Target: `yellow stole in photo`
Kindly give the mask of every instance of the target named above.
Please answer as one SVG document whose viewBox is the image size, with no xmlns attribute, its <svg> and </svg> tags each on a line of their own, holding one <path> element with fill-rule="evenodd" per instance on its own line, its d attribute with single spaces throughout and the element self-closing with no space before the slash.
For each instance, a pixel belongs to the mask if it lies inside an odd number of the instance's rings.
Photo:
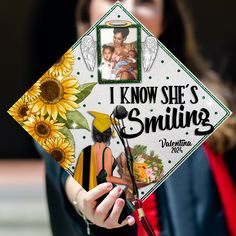
<svg viewBox="0 0 236 236">
<path fill-rule="evenodd" d="M 94 153 L 93 147 L 90 145 L 83 149 L 79 156 L 73 178 L 87 191 L 88 191 L 97 186 L 96 166 L 95 162 Z"/>
</svg>

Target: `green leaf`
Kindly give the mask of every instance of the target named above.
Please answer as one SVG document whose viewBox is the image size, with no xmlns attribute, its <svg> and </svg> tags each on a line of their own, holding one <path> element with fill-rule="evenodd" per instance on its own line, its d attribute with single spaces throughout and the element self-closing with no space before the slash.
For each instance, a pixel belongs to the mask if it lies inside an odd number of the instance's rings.
<svg viewBox="0 0 236 236">
<path fill-rule="evenodd" d="M 159 163 L 157 165 L 159 170 L 160 168 L 160 171 L 163 167 L 163 165 Z"/>
<path fill-rule="evenodd" d="M 76 94 L 76 95 L 78 99 L 76 102 L 79 103 L 81 103 L 91 92 L 94 87 L 97 83 L 95 82 L 91 83 L 87 83 L 83 84 L 79 87 L 80 93 Z"/>
<path fill-rule="evenodd" d="M 57 121 L 60 123 L 66 123 L 66 120 L 59 115 L 57 117 Z"/>
<path fill-rule="evenodd" d="M 147 152 L 146 151 L 147 147 L 143 145 L 135 145 L 133 149 L 133 154 L 134 156 L 138 156 L 143 154 Z"/>
<path fill-rule="evenodd" d="M 70 144 L 74 149 L 75 151 L 75 143 L 74 138 L 71 132 L 68 128 L 64 127 L 61 129 L 60 130 L 60 131 L 63 135 L 64 133 L 64 135 L 69 142 Z"/>
<path fill-rule="evenodd" d="M 67 117 L 67 121 L 65 121 L 67 127 L 71 129 L 85 129 L 89 131 L 90 131 L 88 123 L 85 117 L 77 110 L 73 111 L 67 111 L 66 115 Z"/>
</svg>

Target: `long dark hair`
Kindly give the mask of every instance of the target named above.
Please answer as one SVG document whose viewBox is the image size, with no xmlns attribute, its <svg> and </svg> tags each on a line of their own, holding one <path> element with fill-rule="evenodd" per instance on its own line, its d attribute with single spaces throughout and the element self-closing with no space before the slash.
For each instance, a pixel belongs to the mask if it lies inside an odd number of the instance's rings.
<svg viewBox="0 0 236 236">
<path fill-rule="evenodd" d="M 202 57 L 199 52 L 196 40 L 195 40 L 192 21 L 187 9 L 182 0 L 164 0 L 163 3 L 163 32 L 159 39 L 176 57 L 180 60 L 195 74 L 201 78 L 208 76 L 206 74 L 209 70 L 208 66 L 206 62 Z"/>
<path fill-rule="evenodd" d="M 114 28 L 113 32 L 114 34 L 121 33 L 123 38 L 126 38 L 129 34 L 129 29 L 127 28 Z"/>
<path fill-rule="evenodd" d="M 109 128 L 103 132 L 98 131 L 93 125 L 92 130 L 92 137 L 94 142 L 103 143 L 110 144 L 110 140 L 112 136 L 112 133 L 111 128 Z"/>
</svg>

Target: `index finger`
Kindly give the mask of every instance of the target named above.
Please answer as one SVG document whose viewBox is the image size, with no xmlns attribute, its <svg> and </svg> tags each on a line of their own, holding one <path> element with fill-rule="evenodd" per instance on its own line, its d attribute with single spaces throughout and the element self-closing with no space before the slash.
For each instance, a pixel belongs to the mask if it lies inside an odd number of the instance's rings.
<svg viewBox="0 0 236 236">
<path fill-rule="evenodd" d="M 110 183 L 104 183 L 100 184 L 91 190 L 87 192 L 86 200 L 90 202 L 96 201 L 99 198 L 108 192 L 113 188 L 113 185 Z"/>
</svg>

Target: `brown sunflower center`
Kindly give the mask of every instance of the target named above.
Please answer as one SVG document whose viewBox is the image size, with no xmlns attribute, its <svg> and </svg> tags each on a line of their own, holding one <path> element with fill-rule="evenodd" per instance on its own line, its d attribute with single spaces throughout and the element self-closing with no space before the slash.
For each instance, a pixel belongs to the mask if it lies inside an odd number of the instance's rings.
<svg viewBox="0 0 236 236">
<path fill-rule="evenodd" d="M 64 56 L 63 56 L 56 61 L 55 65 L 59 65 L 63 63 L 64 59 Z"/>
<path fill-rule="evenodd" d="M 61 84 L 57 79 L 51 78 L 46 80 L 41 83 L 40 88 L 41 92 L 40 97 L 45 103 L 54 104 L 59 102 L 63 95 L 63 88 Z"/>
<path fill-rule="evenodd" d="M 65 158 L 65 153 L 59 148 L 54 148 L 50 153 L 54 159 L 58 162 L 63 162 Z"/>
<path fill-rule="evenodd" d="M 43 137 L 48 137 L 51 132 L 51 129 L 49 125 L 44 122 L 38 122 L 35 126 L 35 131 L 38 136 Z"/>
<path fill-rule="evenodd" d="M 26 116 L 27 115 L 28 107 L 26 105 L 22 105 L 19 109 L 18 111 L 18 115 L 22 118 Z"/>
</svg>

